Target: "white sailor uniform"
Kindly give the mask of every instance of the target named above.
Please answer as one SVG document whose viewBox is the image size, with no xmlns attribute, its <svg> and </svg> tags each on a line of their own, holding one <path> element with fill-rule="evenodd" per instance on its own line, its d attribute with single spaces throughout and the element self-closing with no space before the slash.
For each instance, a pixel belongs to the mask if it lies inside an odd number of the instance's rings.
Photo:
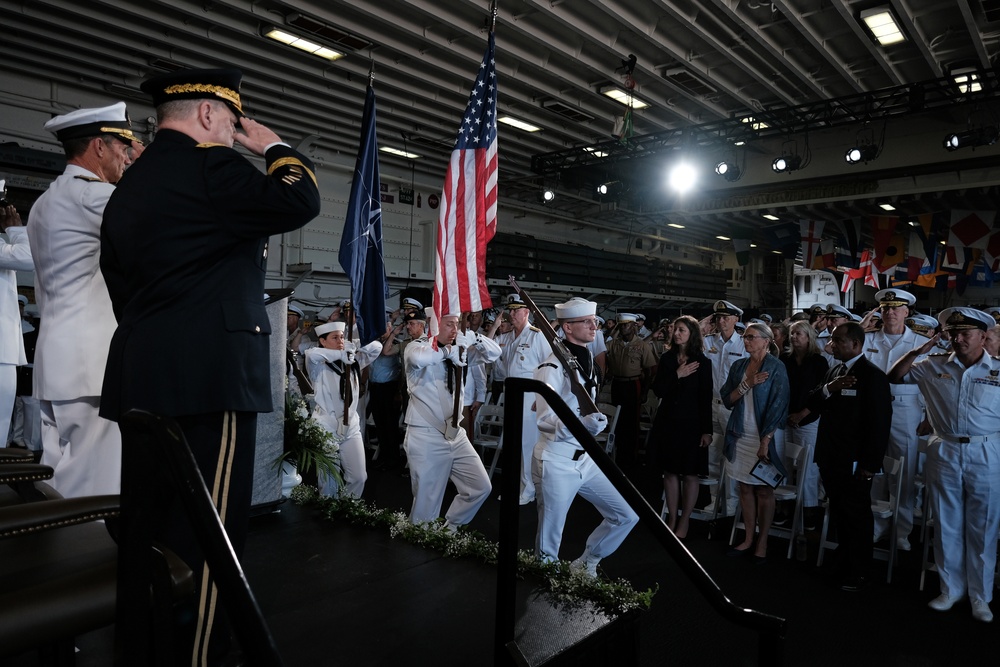
<svg viewBox="0 0 1000 667">
<path fill-rule="evenodd" d="M 535 371 L 552 353 L 551 347 L 541 330 L 532 326 L 525 326 L 518 336 L 513 330 L 502 335 L 503 340 L 500 344 L 502 351 L 500 359 L 496 366 L 502 370 L 503 377 L 532 378 Z M 535 397 L 534 393 L 525 393 L 524 398 L 522 421 L 521 446 L 522 457 L 520 481 L 520 504 L 526 504 L 535 500 L 536 492 L 531 471 L 532 452 L 538 439 L 538 430 L 536 413 L 534 407 Z"/>
<path fill-rule="evenodd" d="M 532 473 L 536 491 L 538 514 L 538 529 L 536 537 L 536 555 L 545 562 L 558 559 L 562 536 L 568 512 L 577 494 L 593 504 L 604 519 L 587 539 L 584 553 L 578 560 L 584 563 L 593 571 L 598 561 L 615 552 L 638 521 L 638 516 L 594 462 L 543 398 L 536 394 L 537 419 L 539 438 L 533 452 Z M 553 353 L 534 373 L 534 378 L 550 385 L 576 414 L 580 414 L 579 402 L 572 391 L 569 377 Z M 593 433 L 600 433 L 607 425 L 607 420 L 600 412 L 583 418 L 584 425 Z M 589 389 L 592 396 L 596 396 L 596 385 Z M 585 380 L 577 370 L 579 382 Z"/>
<path fill-rule="evenodd" d="M 411 487 L 414 498 L 410 515 L 411 522 L 415 524 L 432 521 L 438 518 L 448 481 L 453 481 L 459 492 L 445 513 L 446 522 L 451 526 L 468 525 L 492 489 L 483 463 L 460 424 L 462 401 L 459 401 L 459 424 L 455 426 L 453 420 L 455 391 L 462 392 L 462 370 L 467 363 L 490 363 L 500 358 L 500 348 L 494 341 L 480 334 L 459 334 L 455 344 L 436 349 L 428 339 L 420 338 L 407 345 L 404 354 L 404 366 L 409 394 L 406 418 L 407 429 L 403 444 L 410 470 Z M 466 349 L 460 355 L 460 346 Z"/>
<path fill-rule="evenodd" d="M 331 433 L 339 446 L 340 461 L 343 473 L 343 493 L 361 498 L 367 478 L 364 449 L 359 415 L 357 409 L 360 392 L 359 373 L 381 355 L 382 345 L 379 341 L 373 341 L 367 345 L 355 351 L 353 342 L 346 342 L 344 350 L 335 350 L 322 347 L 308 348 L 305 353 L 307 368 L 314 387 L 315 403 L 313 418 Z M 336 481 L 321 474 L 320 491 L 325 495 L 336 496 L 340 494 Z M 345 425 L 345 403 L 347 403 L 347 422 Z"/>
<path fill-rule="evenodd" d="M 928 487 L 932 509 L 937 520 L 934 544 L 934 555 L 940 577 L 941 594 L 958 599 L 968 593 L 970 600 L 992 601 L 1000 510 L 1000 361 L 984 353 L 978 362 L 965 369 L 953 353 L 932 354 L 914 363 L 901 382 L 918 386 L 926 399 L 928 418 L 934 430 L 927 452 Z"/>
</svg>

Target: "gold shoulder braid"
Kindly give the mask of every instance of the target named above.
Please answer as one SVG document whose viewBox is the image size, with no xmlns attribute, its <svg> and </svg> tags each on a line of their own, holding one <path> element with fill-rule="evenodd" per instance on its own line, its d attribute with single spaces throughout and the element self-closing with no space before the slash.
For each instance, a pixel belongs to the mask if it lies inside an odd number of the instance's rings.
<svg viewBox="0 0 1000 667">
<path fill-rule="evenodd" d="M 282 178 L 283 182 L 290 185 L 298 181 L 301 177 L 301 172 L 305 171 L 313 181 L 314 185 L 318 185 L 316 178 L 313 172 L 306 167 L 298 158 L 292 157 L 285 157 L 277 160 L 269 166 L 267 172 L 269 175 L 273 173 L 278 169 L 282 167 L 288 166 L 290 173 Z"/>
<path fill-rule="evenodd" d="M 80 175 L 74 176 L 74 178 L 88 182 L 94 183 L 95 182 L 101 183 L 106 182 L 101 179 L 96 177 L 91 177 Z"/>
<path fill-rule="evenodd" d="M 197 144 L 196 148 L 226 147 L 229 147 L 224 144 L 220 143 L 206 142 Z"/>
</svg>

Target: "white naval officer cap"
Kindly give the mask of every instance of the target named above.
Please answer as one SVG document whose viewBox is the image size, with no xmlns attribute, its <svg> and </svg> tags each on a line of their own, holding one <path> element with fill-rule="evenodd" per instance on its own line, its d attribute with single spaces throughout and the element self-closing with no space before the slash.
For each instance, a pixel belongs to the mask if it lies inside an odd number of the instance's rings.
<svg viewBox="0 0 1000 667">
<path fill-rule="evenodd" d="M 561 304 L 555 304 L 556 319 L 564 320 L 596 315 L 596 302 L 589 301 L 580 297 L 573 297 L 566 302 Z"/>
<path fill-rule="evenodd" d="M 875 298 L 881 306 L 897 307 L 900 306 L 913 306 L 916 301 L 916 297 L 907 291 L 894 288 L 881 290 L 875 294 Z"/>
<path fill-rule="evenodd" d="M 735 322 L 734 329 L 738 334 L 743 334 L 746 330 L 747 325 L 741 321 Z"/>
<path fill-rule="evenodd" d="M 18 294 L 17 299 L 20 304 L 27 306 L 28 304 L 28 299 L 25 295 L 21 294 Z"/>
<path fill-rule="evenodd" d="M 719 300 L 714 303 L 713 310 L 713 315 L 734 315 L 738 317 L 742 317 L 744 311 L 730 302 L 723 300 Z"/>
<path fill-rule="evenodd" d="M 344 332 L 346 329 L 346 323 L 342 321 L 335 322 L 328 322 L 316 327 L 315 330 L 316 334 L 321 337 L 335 331 L 339 331 Z"/>
<path fill-rule="evenodd" d="M 113 136 L 128 145 L 133 141 L 142 142 L 131 132 L 131 123 L 127 113 L 125 102 L 121 101 L 108 106 L 99 108 L 83 108 L 52 118 L 44 124 L 43 128 L 54 134 L 60 142 L 76 139 L 97 137 L 105 134 Z"/>
<path fill-rule="evenodd" d="M 938 320 L 944 330 L 951 332 L 975 329 L 986 331 L 997 324 L 991 315 L 977 309 L 966 307 L 952 307 L 939 312 Z"/>
<path fill-rule="evenodd" d="M 519 294 L 513 293 L 508 295 L 506 302 L 506 309 L 511 310 L 522 308 L 526 308 L 527 306 L 523 301 Z"/>
<path fill-rule="evenodd" d="M 838 304 L 827 304 L 826 311 L 827 317 L 842 317 L 850 319 L 852 318 L 852 313 L 846 308 Z"/>
<path fill-rule="evenodd" d="M 619 313 L 617 319 L 619 323 L 633 323 L 637 322 L 638 318 L 637 314 L 627 313 Z"/>
<path fill-rule="evenodd" d="M 646 319 L 645 315 L 641 313 L 637 313 L 636 316 L 637 321 L 645 321 Z"/>
<path fill-rule="evenodd" d="M 1000 306 L 992 306 L 984 309 L 984 312 L 992 316 L 997 323 L 1000 324 Z"/>
<path fill-rule="evenodd" d="M 938 320 L 930 315 L 915 313 L 905 320 L 905 324 L 916 333 L 930 337 L 938 325 Z"/>
<path fill-rule="evenodd" d="M 301 318 L 305 317 L 303 310 L 297 306 L 289 304 L 287 309 L 290 314 L 294 314 Z"/>
<path fill-rule="evenodd" d="M 774 322 L 773 321 L 773 317 L 769 314 L 763 313 L 759 315 L 759 319 L 769 324 Z"/>
<path fill-rule="evenodd" d="M 413 309 L 422 311 L 424 306 L 417 300 L 409 297 L 402 299 L 401 308 L 403 311 Z"/>
</svg>

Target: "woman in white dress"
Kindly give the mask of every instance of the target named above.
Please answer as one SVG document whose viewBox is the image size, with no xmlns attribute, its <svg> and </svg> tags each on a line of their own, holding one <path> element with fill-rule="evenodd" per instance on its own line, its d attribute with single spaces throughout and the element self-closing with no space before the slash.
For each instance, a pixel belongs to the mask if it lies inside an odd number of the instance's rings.
<svg viewBox="0 0 1000 667">
<path fill-rule="evenodd" d="M 376 340 L 359 349 L 351 342 L 345 341 L 345 322 L 339 321 L 324 324 L 315 328 L 321 346 L 306 350 L 305 355 L 309 375 L 314 385 L 315 403 L 313 418 L 331 433 L 339 446 L 340 461 L 343 472 L 343 488 L 338 490 L 336 481 L 320 473 L 320 491 L 325 495 L 337 495 L 341 492 L 357 497 L 361 497 L 367 478 L 366 464 L 357 405 L 360 393 L 359 384 L 360 371 L 373 362 L 382 352 L 382 343 Z"/>
<path fill-rule="evenodd" d="M 788 416 L 789 384 L 784 364 L 768 350 L 773 344 L 773 334 L 766 324 L 751 323 L 742 336 L 748 356 L 736 361 L 730 369 L 727 381 L 719 392 L 726 407 L 732 410 L 726 431 L 724 453 L 727 460 L 727 475 L 738 483 L 741 510 L 746 532 L 745 539 L 731 550 L 731 555 L 748 555 L 755 564 L 764 564 L 766 557 L 768 535 L 774 515 L 775 504 L 773 488 L 751 475 L 751 471 L 762 458 L 773 464 L 782 474 L 786 473 L 775 438 L 777 432 L 783 428 Z M 758 532 L 756 547 L 754 543 L 755 526 Z"/>
</svg>

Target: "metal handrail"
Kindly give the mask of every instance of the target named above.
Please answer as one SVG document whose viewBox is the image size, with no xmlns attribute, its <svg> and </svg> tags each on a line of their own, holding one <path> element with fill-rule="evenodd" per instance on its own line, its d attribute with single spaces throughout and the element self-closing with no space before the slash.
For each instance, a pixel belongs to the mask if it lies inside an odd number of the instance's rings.
<svg viewBox="0 0 1000 667">
<path fill-rule="evenodd" d="M 741 607 L 732 602 L 663 521 L 659 514 L 625 476 L 563 400 L 549 385 L 537 380 L 525 378 L 506 378 L 505 383 L 505 439 L 501 454 L 504 473 L 501 482 L 500 536 L 498 555 L 497 601 L 495 625 L 495 665 L 512 664 L 507 644 L 514 640 L 516 613 L 516 568 L 519 513 L 519 488 L 524 394 L 530 392 L 541 395 L 619 492 L 713 608 L 729 621 L 758 633 L 758 664 L 779 667 L 783 661 L 786 619 L 756 610 Z"/>
<path fill-rule="evenodd" d="M 174 420 L 133 408 L 123 416 L 122 423 L 132 431 L 143 435 L 142 441 L 134 440 L 129 445 L 146 451 L 128 453 L 142 455 L 150 465 L 166 465 L 172 483 L 203 553 L 234 633 L 249 664 L 261 667 L 281 667 L 283 663 L 263 615 L 252 592 L 182 430 Z M 142 591 L 148 590 L 148 584 L 142 585 L 153 575 L 148 556 L 152 551 L 150 526 L 143 524 L 149 519 L 147 504 L 153 500 L 141 494 L 134 495 L 135 488 L 122 483 L 122 524 L 119 539 L 119 607 L 116 623 L 125 643 L 117 649 L 118 664 L 144 665 L 145 649 L 140 638 L 137 644 L 134 636 L 142 638 L 141 620 L 132 616 L 127 610 L 136 609 L 128 589 L 123 591 L 123 577 L 128 582 L 125 588 L 138 588 L 138 602 L 142 604 Z M 148 595 L 144 603 L 148 608 Z"/>
</svg>

